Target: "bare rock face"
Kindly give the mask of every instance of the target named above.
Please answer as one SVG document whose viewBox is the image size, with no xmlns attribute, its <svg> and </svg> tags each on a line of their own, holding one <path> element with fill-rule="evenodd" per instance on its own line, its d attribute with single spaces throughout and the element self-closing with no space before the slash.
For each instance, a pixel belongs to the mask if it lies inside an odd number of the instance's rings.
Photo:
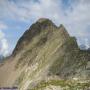
<svg viewBox="0 0 90 90">
<path fill-rule="evenodd" d="M 60 25 L 60 27 L 58 27 L 50 20 L 46 18 L 39 18 L 41 19 L 37 20 L 37 22 L 31 25 L 31 26 L 23 35 L 19 40 L 13 52 L 13 54 L 17 54 L 20 50 L 22 50 L 23 47 L 30 43 L 32 39 L 36 36 L 41 35 L 39 34 L 45 31 L 49 32 L 47 33 L 52 33 L 54 29 L 55 30 L 61 29 L 62 33 L 65 34 L 67 33 L 69 37 L 69 35 L 67 31 L 66 31 L 63 25 Z"/>
<path fill-rule="evenodd" d="M 80 50 L 77 44 L 76 38 L 69 35 L 67 31 L 63 25 L 61 25 L 58 27 L 50 20 L 46 18 L 41 18 L 33 24 L 31 26 L 23 35 L 19 40 L 13 52 L 11 58 L 10 56 L 9 60 L 5 61 L 0 68 L 0 86 L 16 86 L 20 89 L 18 90 L 49 90 L 50 88 L 53 90 L 81 90 L 86 89 L 84 90 L 89 90 L 90 86 L 90 52 L 88 51 Z"/>
</svg>

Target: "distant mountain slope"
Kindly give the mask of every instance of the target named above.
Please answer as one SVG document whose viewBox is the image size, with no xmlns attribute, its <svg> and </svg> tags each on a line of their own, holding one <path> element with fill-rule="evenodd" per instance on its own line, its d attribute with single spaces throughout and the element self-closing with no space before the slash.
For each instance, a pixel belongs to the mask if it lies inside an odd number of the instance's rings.
<svg viewBox="0 0 90 90">
<path fill-rule="evenodd" d="M 0 61 L 1 63 L 4 58 L 4 56 L 2 55 L 0 55 Z"/>
<path fill-rule="evenodd" d="M 70 36 L 67 31 L 63 25 L 60 25 L 60 27 L 57 27 L 51 20 L 43 18 L 41 18 L 30 27 L 23 35 L 19 40 L 11 56 L 7 61 L 3 62 L 3 65 L 1 65 L 0 70 L 0 86 L 16 86 L 21 90 L 78 90 L 76 89 L 81 90 L 85 89 L 86 90 L 90 88 L 90 52 L 88 51 L 80 50 L 77 44 L 75 37 L 70 37 Z"/>
</svg>

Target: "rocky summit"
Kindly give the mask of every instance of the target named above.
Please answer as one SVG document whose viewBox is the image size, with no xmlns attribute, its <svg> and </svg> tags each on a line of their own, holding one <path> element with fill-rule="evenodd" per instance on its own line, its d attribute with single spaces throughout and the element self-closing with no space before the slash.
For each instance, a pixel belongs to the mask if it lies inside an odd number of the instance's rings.
<svg viewBox="0 0 90 90">
<path fill-rule="evenodd" d="M 33 24 L 31 26 L 22 36 L 18 41 L 16 46 L 11 56 L 5 60 L 1 63 L 0 64 L 0 87 L 16 87 L 20 90 L 90 90 L 90 51 L 88 50 L 80 50 L 80 48 L 79 48 L 75 37 L 71 37 L 63 25 L 61 25 L 58 27 L 50 20 L 46 18 L 41 18 Z"/>
</svg>

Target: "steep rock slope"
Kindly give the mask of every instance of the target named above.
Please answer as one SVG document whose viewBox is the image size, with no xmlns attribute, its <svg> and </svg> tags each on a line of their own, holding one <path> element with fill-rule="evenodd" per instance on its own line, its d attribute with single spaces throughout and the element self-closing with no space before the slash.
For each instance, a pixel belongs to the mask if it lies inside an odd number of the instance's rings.
<svg viewBox="0 0 90 90">
<path fill-rule="evenodd" d="M 11 57 L 1 65 L 0 70 L 0 86 L 16 86 L 21 90 L 64 90 L 66 87 L 66 90 L 72 90 L 76 88 L 83 90 L 83 88 L 87 88 L 87 90 L 90 86 L 89 82 L 90 74 L 90 52 L 88 51 L 86 51 L 80 50 L 77 44 L 75 37 L 70 37 L 70 36 L 62 24 L 60 27 L 57 27 L 51 20 L 43 18 L 41 18 L 30 27 L 23 35 L 19 40 L 15 48 Z M 82 83 L 83 81 L 83 85 Z"/>
</svg>

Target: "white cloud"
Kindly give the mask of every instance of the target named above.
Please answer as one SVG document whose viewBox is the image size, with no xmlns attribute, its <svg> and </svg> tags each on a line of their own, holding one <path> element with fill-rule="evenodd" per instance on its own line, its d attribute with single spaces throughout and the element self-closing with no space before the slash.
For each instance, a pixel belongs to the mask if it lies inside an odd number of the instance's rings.
<svg viewBox="0 0 90 90">
<path fill-rule="evenodd" d="M 0 29 L 7 29 L 7 27 L 4 23 L 0 22 Z"/>
<path fill-rule="evenodd" d="M 5 39 L 5 35 L 2 31 L 3 29 L 6 29 L 6 25 L 0 23 L 0 55 L 6 56 L 10 53 L 8 51 L 9 47 L 8 49 L 8 43 L 6 37 Z M 1 29 L 2 29 L 2 30 L 1 30 Z"/>
<path fill-rule="evenodd" d="M 86 49 L 90 48 L 90 46 L 89 42 L 87 38 L 85 38 L 85 41 Z"/>
<path fill-rule="evenodd" d="M 36 0 L 39 2 L 35 2 L 35 0 L 16 0 L 14 3 L 14 0 L 0 0 L 0 18 L 6 18 L 4 17 L 9 18 L 15 20 L 26 21 L 26 22 L 31 20 L 35 21 L 39 18 L 42 17 L 46 17 L 51 19 L 52 20 L 58 25 L 61 23 L 64 24 L 67 29 L 71 35 L 76 36 L 78 38 L 83 38 L 81 39 L 90 38 L 90 30 L 87 29 L 90 29 L 86 27 L 90 27 L 90 11 L 89 13 L 90 5 L 90 0 L 67 0 L 69 1 L 69 5 L 70 6 L 66 5 L 63 6 L 67 8 L 63 8 L 62 5 L 62 1 L 65 1 L 63 0 Z"/>
</svg>

